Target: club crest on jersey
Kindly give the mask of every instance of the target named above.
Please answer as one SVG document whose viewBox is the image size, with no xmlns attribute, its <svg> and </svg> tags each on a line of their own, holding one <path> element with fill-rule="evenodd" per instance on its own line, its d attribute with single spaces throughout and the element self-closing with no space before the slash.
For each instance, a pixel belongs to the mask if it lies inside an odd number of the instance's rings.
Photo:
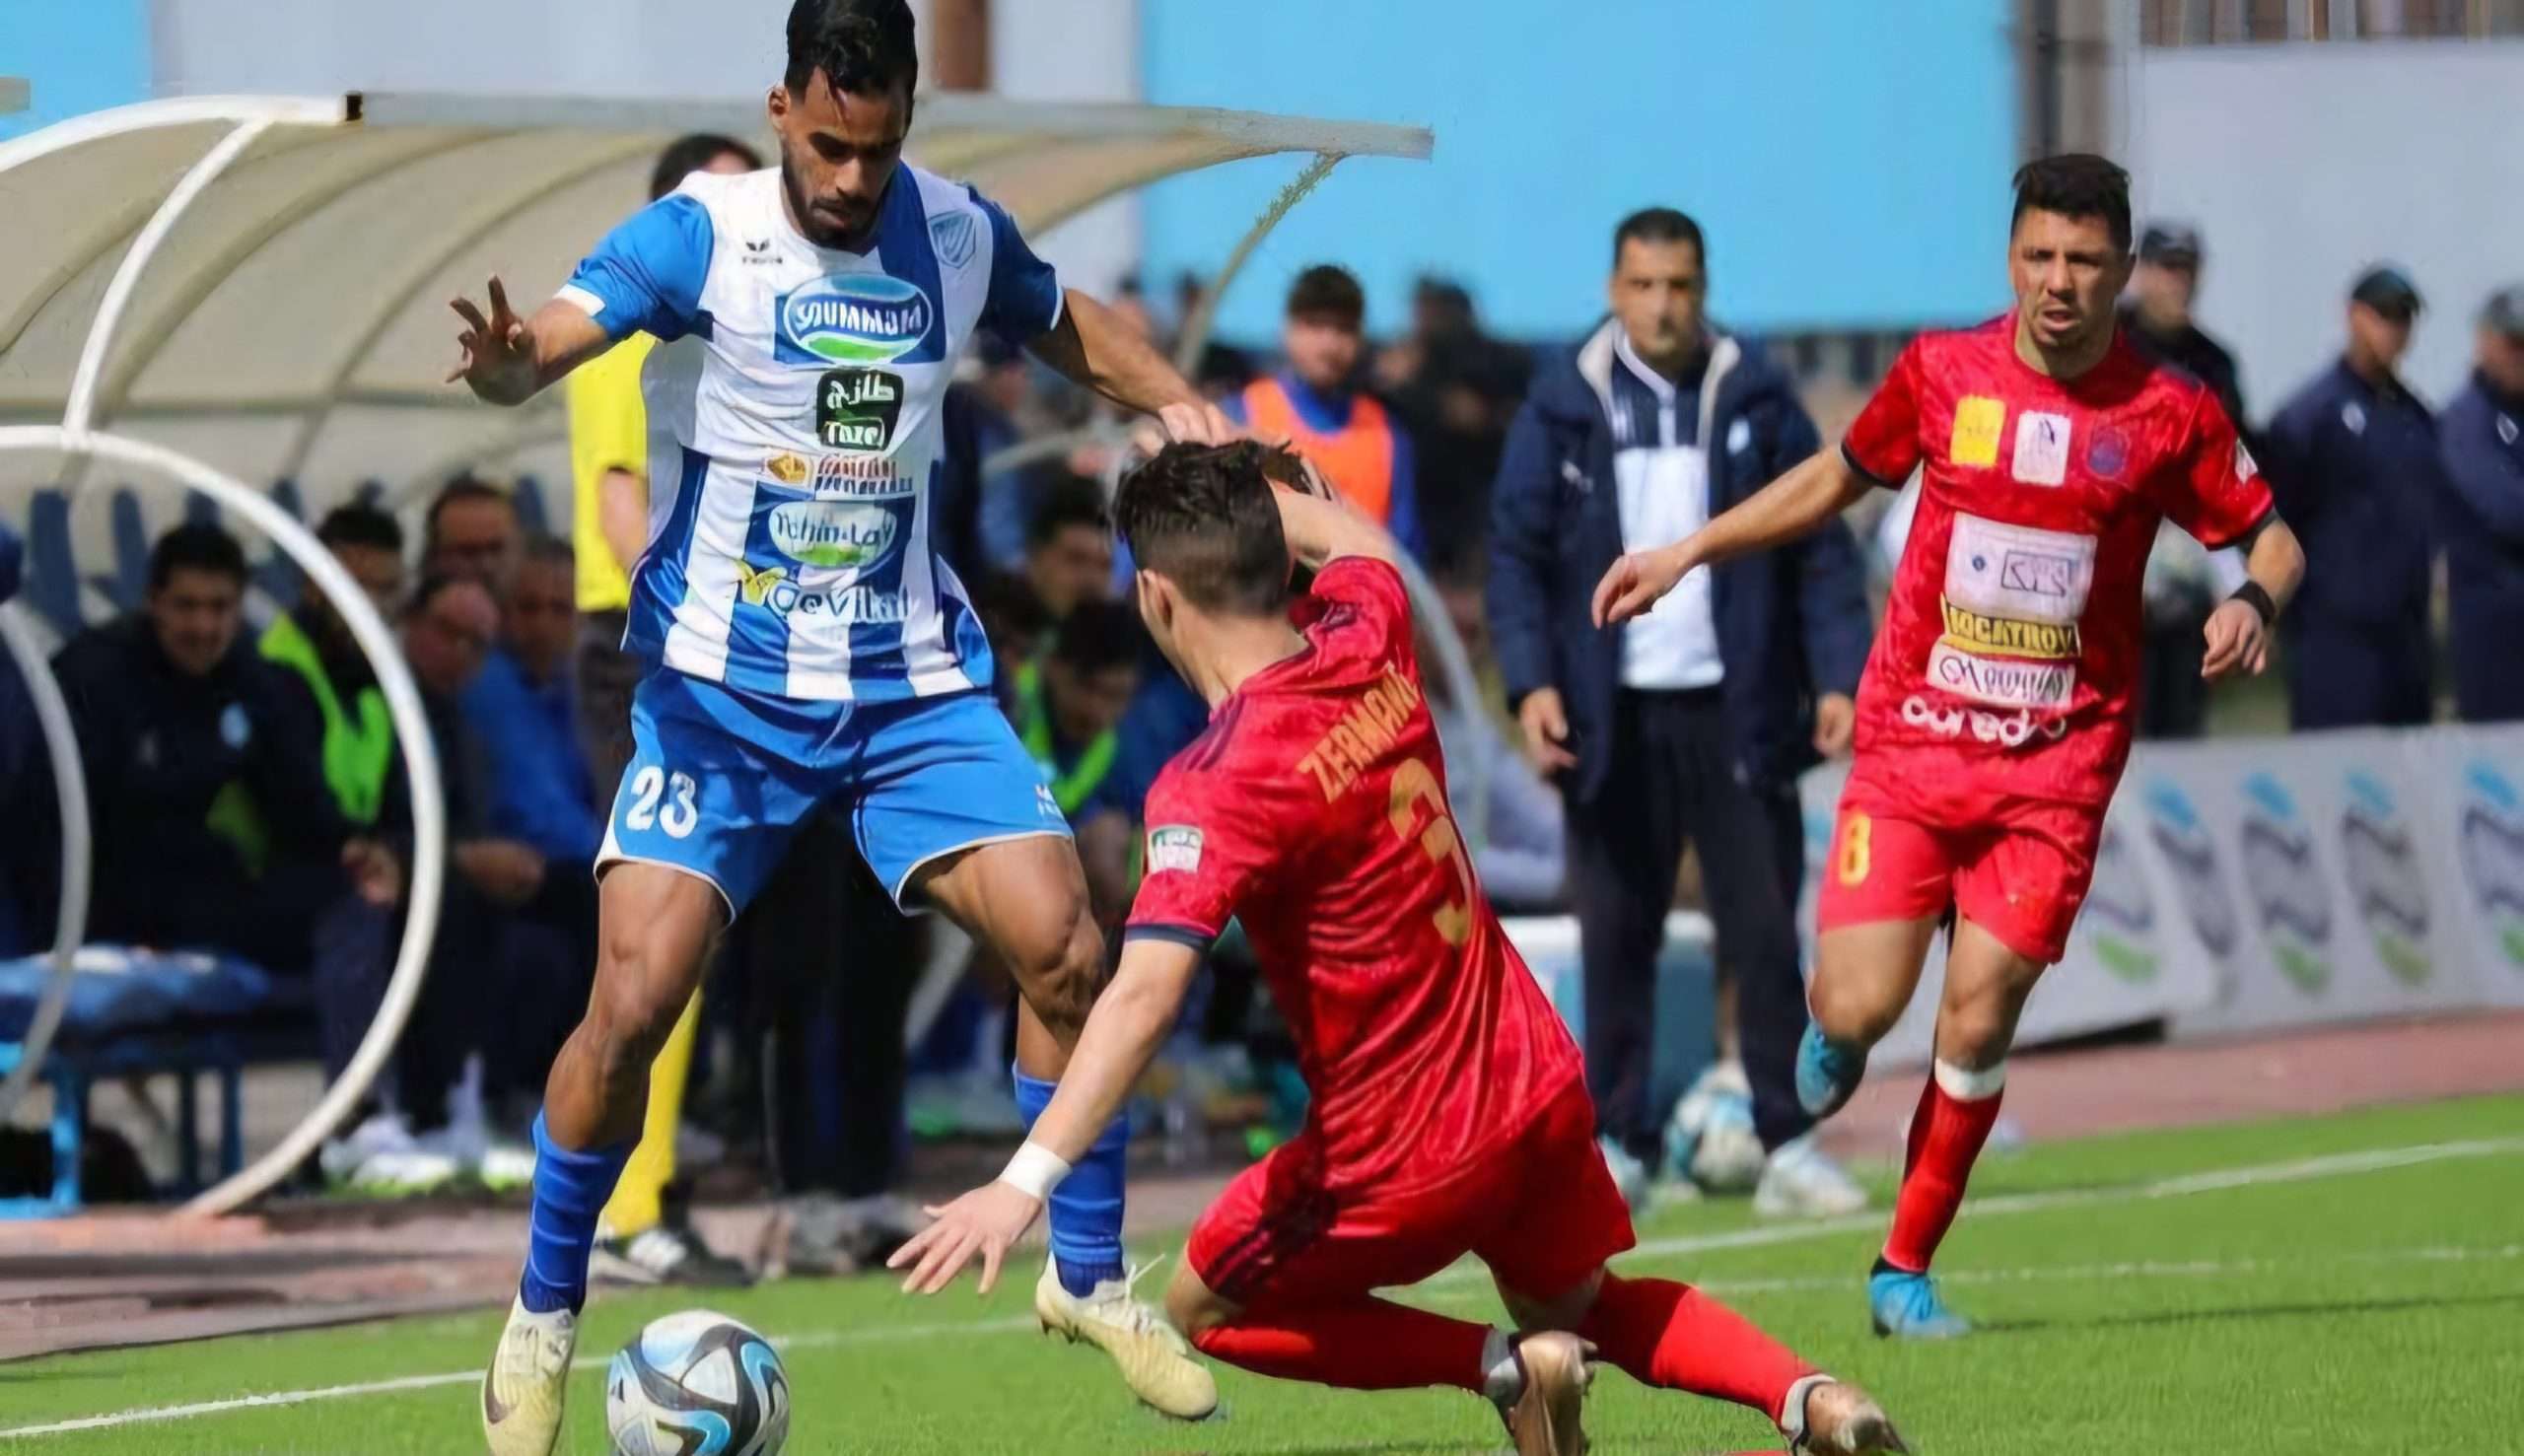
<svg viewBox="0 0 2524 1456">
<path fill-rule="evenodd" d="M 1965 396 L 1956 406 L 1948 453 L 1953 464 L 1960 466 L 1988 467 L 1996 464 L 2005 414 L 2005 404 L 1998 399 L 1986 396 Z"/>
<path fill-rule="evenodd" d="M 766 464 L 767 471 L 778 483 L 794 487 L 804 485 L 807 479 L 810 468 L 804 458 L 793 453 L 783 452 L 770 457 Z"/>
<path fill-rule="evenodd" d="M 898 359 L 921 345 L 932 325 L 935 312 L 927 295 L 912 283 L 883 274 L 851 274 L 828 277 L 776 300 L 775 361 L 785 364 L 878 364 Z"/>
<path fill-rule="evenodd" d="M 2128 466 L 2130 451 L 2128 437 L 2110 424 L 2096 427 L 2085 454 L 2085 467 L 2089 473 L 2104 479 L 2119 479 Z"/>
<path fill-rule="evenodd" d="M 904 399 L 903 380 L 897 375 L 877 369 L 850 368 L 826 372 L 818 382 L 815 400 L 816 427 L 820 442 L 831 450 L 881 453 L 891 445 Z"/>
<path fill-rule="evenodd" d="M 941 263 L 948 267 L 960 268 L 970 261 L 976 249 L 977 228 L 972 214 L 960 211 L 930 219 L 929 230 L 933 245 Z"/>
<path fill-rule="evenodd" d="M 1203 832 L 1195 827 L 1179 825 L 1155 826 L 1149 831 L 1146 860 L 1148 872 L 1168 871 L 1197 872 L 1203 846 Z"/>
<path fill-rule="evenodd" d="M 2012 478 L 2022 483 L 2057 487 L 2065 483 L 2072 425 L 2067 416 L 2042 412 L 2025 412 L 2018 416 L 2011 469 Z"/>
<path fill-rule="evenodd" d="M 881 505 L 833 501 L 791 502 L 776 507 L 769 513 L 768 527 L 774 547 L 791 559 L 808 566 L 845 569 L 861 568 L 883 558 L 892 548 L 900 528 L 897 511 Z"/>
</svg>

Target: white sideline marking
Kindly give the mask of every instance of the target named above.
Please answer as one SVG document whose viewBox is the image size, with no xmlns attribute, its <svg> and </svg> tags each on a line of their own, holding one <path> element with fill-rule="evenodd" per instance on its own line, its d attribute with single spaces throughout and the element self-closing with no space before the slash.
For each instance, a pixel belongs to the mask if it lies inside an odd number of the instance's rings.
<svg viewBox="0 0 2524 1456">
<path fill-rule="evenodd" d="M 2450 1160 L 2524 1153 L 2524 1138 L 2500 1138 L 2379 1148 L 2205 1172 L 2137 1185 L 1969 1200 L 1966 1206 L 1975 1218 L 2151 1200 L 2381 1171 Z M 0 1429 L 0 1440 L 188 1419 L 239 1411 L 474 1383 L 482 1373 L 475 1369 L 129 1411 Z M 1727 1233 L 1644 1241 L 1628 1257 L 1650 1257 L 1788 1243 L 1879 1228 L 1883 1215 L 1869 1214 L 1760 1227 Z M 2249 1273 L 2277 1266 L 2254 1260 L 2216 1262 L 2099 1265 L 1945 1273 L 1940 1279 L 1963 1283 L 2138 1277 L 2206 1277 Z M 773 1342 L 784 1349 L 807 1349 L 1010 1332 L 1033 1326 L 1032 1318 L 1018 1317 L 806 1333 Z M 2355 1262 L 2460 1262 L 2524 1259 L 2524 1244 L 2481 1249 L 2436 1246 L 2338 1256 Z M 1847 1279 L 1700 1282 L 1715 1293 L 1782 1292 L 1845 1287 Z M 1421 1285 L 1455 1283 L 1485 1276 L 1479 1265 L 1466 1263 L 1443 1272 Z M 590 1360 L 575 1367 L 582 1374 L 603 1367 Z"/>
</svg>

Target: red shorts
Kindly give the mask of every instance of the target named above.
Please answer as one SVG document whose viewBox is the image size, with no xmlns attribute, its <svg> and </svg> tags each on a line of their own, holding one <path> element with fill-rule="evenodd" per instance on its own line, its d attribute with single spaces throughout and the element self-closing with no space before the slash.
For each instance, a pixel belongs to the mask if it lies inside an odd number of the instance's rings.
<svg viewBox="0 0 2524 1456">
<path fill-rule="evenodd" d="M 1855 773 L 1844 790 L 1818 901 L 1818 931 L 1888 921 L 1910 921 L 1941 916 L 1950 906 L 2017 953 L 2046 965 L 2059 961 L 2091 881 L 2105 813 L 2068 804 L 2017 802 L 1992 823 L 1959 828 L 1922 823 Z"/>
<path fill-rule="evenodd" d="M 1387 1196 L 1370 1186 L 1333 1191 L 1324 1186 L 1323 1170 L 1302 1136 L 1240 1174 L 1195 1223 L 1186 1257 L 1209 1289 L 1248 1309 L 1336 1301 L 1421 1282 L 1469 1253 L 1479 1257 L 1505 1286 L 1535 1298 L 1550 1299 L 1577 1286 L 1607 1260 L 1635 1244 L 1629 1213 L 1594 1142 L 1594 1112 L 1583 1082 L 1573 1082 L 1520 1134 L 1444 1183 Z"/>
</svg>

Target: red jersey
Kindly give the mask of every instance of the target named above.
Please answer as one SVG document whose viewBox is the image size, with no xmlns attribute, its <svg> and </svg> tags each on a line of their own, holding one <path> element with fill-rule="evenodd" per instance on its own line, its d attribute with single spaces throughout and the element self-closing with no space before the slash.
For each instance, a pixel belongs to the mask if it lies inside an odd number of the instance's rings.
<svg viewBox="0 0 2524 1456">
<path fill-rule="evenodd" d="M 1981 823 L 2012 801 L 2064 802 L 2099 808 L 2109 800 L 2127 759 L 2142 635 L 2140 582 L 2161 520 L 2170 519 L 2212 549 L 2237 541 L 2272 510 L 2272 497 L 2214 392 L 2188 376 L 2145 359 L 2118 334 L 2101 363 L 2070 381 L 2044 376 L 2017 357 L 2012 312 L 1968 330 L 1921 335 L 1904 352 L 1843 441 L 1848 462 L 1878 483 L 1896 489 L 1925 461 L 1923 491 L 1859 692 L 1857 745 L 1861 773 L 1873 762 L 1899 772 L 1875 775 L 1927 823 Z"/>
<path fill-rule="evenodd" d="M 1307 647 L 1251 677 L 1216 709 L 1209 729 L 1167 764 L 1146 798 L 1146 870 L 1125 938 L 1158 935 L 1205 946 L 1237 918 L 1291 1031 L 1312 1102 L 1304 1139 L 1323 1187 L 1434 1185 L 1515 1137 L 1581 1074 L 1578 1048 L 1489 908 L 1449 809 L 1439 742 L 1424 703 L 1404 584 L 1389 564 L 1347 557 L 1328 564 L 1291 613 Z"/>
</svg>

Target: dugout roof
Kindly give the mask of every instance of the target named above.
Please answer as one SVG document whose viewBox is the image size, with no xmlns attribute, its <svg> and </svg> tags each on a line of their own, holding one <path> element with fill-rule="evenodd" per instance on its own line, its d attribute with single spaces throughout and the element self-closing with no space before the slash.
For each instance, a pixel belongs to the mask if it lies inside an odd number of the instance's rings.
<svg viewBox="0 0 2524 1456">
<path fill-rule="evenodd" d="M 369 477 L 394 484 L 501 453 L 521 437 L 553 429 L 538 413 L 486 410 L 441 380 L 456 355 L 447 299 L 500 273 L 523 308 L 546 298 L 601 231 L 644 201 L 653 159 L 673 136 L 702 129 L 768 143 L 760 103 L 651 103 L 375 94 L 332 98 L 181 98 L 102 111 L 0 144 L 0 425 L 59 423 L 86 374 L 89 425 L 166 445 L 247 481 L 298 480 L 321 494 Z M 1280 152 L 1426 157 L 1433 143 L 1426 130 L 1194 108 L 1017 102 L 981 94 L 924 96 L 907 152 L 925 168 L 977 183 L 1037 233 L 1102 199 L 1170 174 Z M 132 271 L 126 306 L 100 347 L 88 341 L 118 271 Z M 152 223 L 191 179 L 200 191 L 170 227 Z M 27 484 L 41 464 L 0 459 L 0 483 Z M 135 270 L 121 267 L 137 240 L 155 243 Z"/>
</svg>

